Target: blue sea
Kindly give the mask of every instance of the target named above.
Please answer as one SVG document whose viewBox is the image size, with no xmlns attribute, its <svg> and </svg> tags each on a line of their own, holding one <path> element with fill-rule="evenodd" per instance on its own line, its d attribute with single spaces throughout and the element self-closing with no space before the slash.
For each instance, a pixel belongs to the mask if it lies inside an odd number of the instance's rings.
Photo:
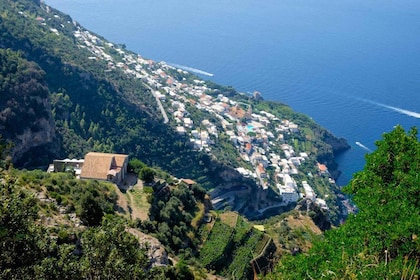
<svg viewBox="0 0 420 280">
<path fill-rule="evenodd" d="M 47 4 L 66 13 L 88 29 L 116 43 L 126 44 L 127 48 L 149 58 L 196 69 L 198 75 L 224 85 L 230 85 L 242 92 L 260 91 L 264 98 L 288 104 L 295 110 L 308 115 L 337 136 L 346 138 L 353 148 L 338 158 L 339 167 L 343 173 L 337 183 L 344 185 L 351 179 L 353 173 L 362 169 L 364 165 L 364 155 L 375 148 L 375 141 L 381 139 L 383 133 L 392 130 L 397 123 L 408 129 L 413 126 L 420 127 L 420 0 L 339 0 L 222 0 L 206 1 L 186 0 L 182 1 L 166 0 L 46 0 Z"/>
</svg>

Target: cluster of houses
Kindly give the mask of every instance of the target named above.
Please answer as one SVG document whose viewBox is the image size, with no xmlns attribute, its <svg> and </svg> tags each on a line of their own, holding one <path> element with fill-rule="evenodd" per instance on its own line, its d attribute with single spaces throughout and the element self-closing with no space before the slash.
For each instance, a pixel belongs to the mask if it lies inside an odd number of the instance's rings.
<svg viewBox="0 0 420 280">
<path fill-rule="evenodd" d="M 254 112 L 249 104 L 233 100 L 221 94 L 214 94 L 214 89 L 209 88 L 203 80 L 186 81 L 188 73 L 164 62 L 156 62 L 128 52 L 109 42 L 105 42 L 79 26 L 73 36 L 80 42 L 80 47 L 88 49 L 92 54 L 88 59 L 108 61 L 105 71 L 120 69 L 128 75 L 134 78 L 140 79 L 153 90 L 153 95 L 164 104 L 164 108 L 175 125 L 176 132 L 187 137 L 194 149 L 211 153 L 212 146 L 217 144 L 220 134 L 227 136 L 236 148 L 247 168 L 241 166 L 236 170 L 245 177 L 253 178 L 264 189 L 272 187 L 278 190 L 284 202 L 293 203 L 303 196 L 317 202 L 317 197 L 311 186 L 305 181 L 300 182 L 299 187 L 292 176 L 299 173 L 300 164 L 309 158 L 308 153 L 302 152 L 297 154 L 285 138 L 299 132 L 299 126 L 288 119 L 280 119 L 271 113 L 263 111 Z M 80 167 L 80 178 L 107 178 L 120 179 L 119 167 L 124 168 L 119 157 L 114 155 L 113 159 L 103 156 L 100 160 L 93 153 L 88 153 L 83 161 L 74 162 L 74 170 L 78 173 Z M 93 158 L 106 162 L 100 176 L 83 170 L 89 170 Z M 197 121 L 192 118 L 191 109 L 205 111 L 211 114 L 212 118 Z M 322 174 L 329 174 L 325 165 L 319 163 L 317 167 Z M 275 172 L 267 172 L 268 167 Z M 184 77 L 180 81 L 179 76 Z M 113 55 L 109 54 L 112 49 Z M 177 74 L 177 78 L 172 74 Z"/>
</svg>

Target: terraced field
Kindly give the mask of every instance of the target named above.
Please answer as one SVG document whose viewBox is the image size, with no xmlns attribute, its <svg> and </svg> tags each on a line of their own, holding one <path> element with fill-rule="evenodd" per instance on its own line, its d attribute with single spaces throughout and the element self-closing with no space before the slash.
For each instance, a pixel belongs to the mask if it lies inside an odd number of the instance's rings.
<svg viewBox="0 0 420 280">
<path fill-rule="evenodd" d="M 209 234 L 200 252 L 200 262 L 209 269 L 214 270 L 221 275 L 228 278 L 241 279 L 247 279 L 251 277 L 253 273 L 251 263 L 253 259 L 262 253 L 270 239 L 270 237 L 254 228 L 247 220 L 232 211 L 220 214 Z M 224 264 L 230 264 L 227 266 Z"/>
</svg>

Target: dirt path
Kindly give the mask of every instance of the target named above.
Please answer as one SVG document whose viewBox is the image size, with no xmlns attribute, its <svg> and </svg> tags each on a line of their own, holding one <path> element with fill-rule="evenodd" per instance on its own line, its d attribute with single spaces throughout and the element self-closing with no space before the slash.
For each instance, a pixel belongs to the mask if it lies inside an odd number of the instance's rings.
<svg viewBox="0 0 420 280">
<path fill-rule="evenodd" d="M 127 185 L 119 187 L 115 185 L 115 189 L 118 196 L 116 209 L 118 213 L 132 220 L 140 219 L 141 220 L 148 220 L 148 211 L 150 206 L 147 202 L 147 195 L 144 193 L 142 181 L 138 180 L 135 176 L 131 175 L 131 176 L 127 178 Z"/>
<path fill-rule="evenodd" d="M 116 208 L 117 212 L 124 216 L 125 216 L 128 218 L 130 217 L 129 204 L 125 195 L 121 191 L 116 184 L 115 186 L 114 184 L 115 190 L 118 196 Z"/>
<path fill-rule="evenodd" d="M 141 181 L 140 181 L 133 187 L 133 191 L 129 191 L 125 194 L 129 197 L 129 204 L 131 212 L 131 219 L 133 220 L 138 219 L 143 220 L 147 220 L 148 218 L 148 208 L 150 208 L 144 204 L 147 202 L 146 194 L 143 191 L 143 185 Z"/>
</svg>

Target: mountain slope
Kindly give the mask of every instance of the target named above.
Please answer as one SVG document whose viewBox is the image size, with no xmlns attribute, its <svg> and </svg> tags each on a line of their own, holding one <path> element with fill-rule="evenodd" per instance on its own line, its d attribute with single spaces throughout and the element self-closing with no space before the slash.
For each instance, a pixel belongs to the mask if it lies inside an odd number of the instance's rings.
<svg viewBox="0 0 420 280">
<path fill-rule="evenodd" d="M 114 214 L 116 195 L 112 184 L 90 180 L 77 180 L 69 173 L 56 173 L 50 174 L 38 170 L 32 171 L 19 171 L 15 169 L 0 170 L 0 279 L 7 279 L 150 279 L 183 279 L 179 268 L 169 265 L 167 254 L 162 244 L 153 237 L 145 234 L 133 227 L 133 223 Z M 182 272 L 192 274 L 187 268 Z M 4 165 L 1 159 L 0 166 Z"/>
<path fill-rule="evenodd" d="M 145 59 L 85 29 L 68 16 L 38 1 L 23 0 L 15 1 L 4 1 L 0 3 L 0 31 L 2 35 L 0 47 L 19 54 L 21 58 L 35 65 L 45 73 L 39 82 L 50 92 L 42 107 L 53 117 L 44 123 L 49 131 L 55 131 L 55 137 L 42 137 L 43 143 L 23 151 L 17 144 L 13 151 L 13 161 L 17 167 L 34 167 L 45 166 L 56 158 L 81 158 L 89 151 L 125 153 L 154 167 L 158 167 L 180 178 L 191 178 L 207 189 L 215 189 L 214 194 L 230 193 L 230 199 L 219 207 L 228 206 L 249 217 L 260 218 L 281 212 L 284 208 L 269 210 L 271 206 L 281 205 L 278 187 L 278 181 L 282 171 L 269 162 L 268 156 L 291 158 L 284 151 L 284 145 L 298 155 L 307 153 L 308 157 L 301 170 L 295 172 L 299 181 L 312 180 L 317 191 L 327 198 L 334 223 L 338 223 L 343 208 L 339 201 L 340 190 L 332 181 L 339 175 L 334 159 L 334 155 L 350 147 L 344 139 L 338 139 L 307 117 L 296 113 L 284 104 L 266 101 L 237 93 L 231 88 L 204 81 L 195 76 L 165 64 Z M 41 122 L 42 116 L 33 120 L 18 120 L 17 127 L 27 127 L 32 123 Z M 18 141 L 18 135 L 6 129 L 1 131 L 11 143 Z M 257 178 L 256 174 L 260 161 L 267 170 L 267 178 Z M 328 164 L 329 172 L 318 175 L 317 163 Z M 247 131 L 253 122 L 257 124 L 256 131 Z M 0 103 L 6 110 L 8 99 L 1 99 Z M 253 174 L 252 176 L 240 174 L 237 168 Z M 246 144 L 254 147 L 246 150 Z M 16 90 L 10 94 L 20 95 Z M 165 119 L 165 112 L 171 118 Z M 186 132 L 181 131 L 190 125 Z M 40 149 L 42 145 L 49 148 Z"/>
<path fill-rule="evenodd" d="M 54 126 L 54 122 L 49 101 L 49 92 L 45 80 L 45 73 L 37 65 L 26 60 L 18 53 L 8 50 L 0 49 L 0 64 L 2 68 L 0 75 L 0 89 L 2 101 L 0 104 L 0 125 L 3 137 L 13 141 L 13 147 L 11 155 L 14 158 L 32 158 L 24 154 L 36 148 L 38 157 L 44 156 L 48 159 L 52 155 L 58 150 L 54 147 L 59 145 L 59 143 Z"/>
<path fill-rule="evenodd" d="M 306 254 L 301 254 L 295 257 L 284 256 L 276 267 L 273 274 L 268 275 L 266 279 L 418 279 L 420 272 L 420 242 L 418 237 L 420 233 L 420 204 L 418 199 L 420 192 L 419 174 L 420 170 L 420 143 L 418 139 L 416 127 L 407 132 L 402 127 L 398 126 L 392 131 L 383 135 L 383 139 L 376 142 L 377 149 L 366 157 L 365 169 L 355 174 L 346 191 L 354 196 L 354 200 L 359 209 L 358 213 L 349 217 L 345 223 L 338 228 L 327 232 L 324 239 L 315 243 L 312 249 Z"/>
<path fill-rule="evenodd" d="M 0 26 L 0 31 L 3 35 L 0 43 L 0 47 L 20 52 L 25 58 L 39 65 L 47 73 L 44 77 L 50 91 L 55 123 L 50 123 L 51 130 L 56 129 L 62 145 L 57 145 L 56 157 L 83 157 L 86 152 L 91 150 L 126 153 L 144 160 L 151 164 L 160 166 L 184 177 L 197 177 L 203 174 L 203 167 L 194 163 L 198 161 L 197 154 L 192 152 L 188 146 L 162 122 L 160 114 L 154 110 L 156 102 L 149 90 L 145 88 L 141 80 L 132 79 L 119 70 L 109 73 L 105 72 L 106 66 L 103 61 L 89 60 L 91 53 L 78 45 L 71 33 L 77 29 L 70 18 L 35 1 L 1 1 L 2 15 Z M 15 157 L 15 162 L 18 166 L 27 165 L 27 158 Z M 54 158 L 50 156 L 48 160 L 38 161 L 34 165 L 46 164 Z M 63 34 L 57 35 L 53 27 L 58 27 Z M 171 164 L 177 158 L 183 159 L 177 164 Z M 25 126 L 22 121 L 18 126 Z M 67 24 L 62 28 L 62 22 Z M 65 18 L 64 22 L 60 17 Z"/>
</svg>

